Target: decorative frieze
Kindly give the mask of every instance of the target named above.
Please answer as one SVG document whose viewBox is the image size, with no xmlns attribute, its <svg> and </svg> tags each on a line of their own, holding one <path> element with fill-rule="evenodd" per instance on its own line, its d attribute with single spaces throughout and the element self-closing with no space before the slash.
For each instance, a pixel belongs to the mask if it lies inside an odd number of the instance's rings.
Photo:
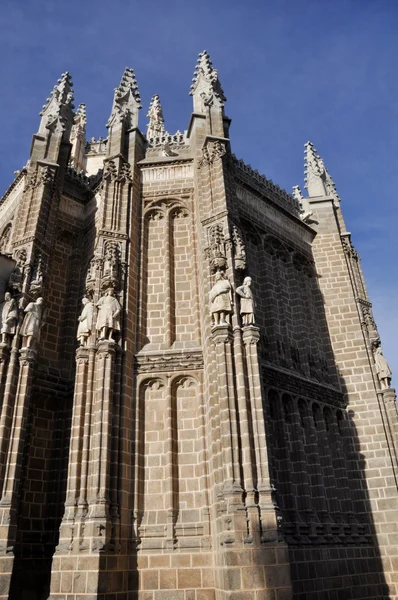
<svg viewBox="0 0 398 600">
<path fill-rule="evenodd" d="M 150 168 L 142 167 L 142 179 L 144 184 L 148 183 L 192 178 L 194 173 L 192 163 L 177 163 L 179 164 L 174 164 Z"/>
<path fill-rule="evenodd" d="M 187 370 L 194 371 L 203 369 L 203 356 L 201 351 L 190 351 L 182 353 L 162 353 L 140 354 L 136 355 L 136 370 L 138 374 L 151 372 L 180 371 L 185 371 Z"/>
</svg>

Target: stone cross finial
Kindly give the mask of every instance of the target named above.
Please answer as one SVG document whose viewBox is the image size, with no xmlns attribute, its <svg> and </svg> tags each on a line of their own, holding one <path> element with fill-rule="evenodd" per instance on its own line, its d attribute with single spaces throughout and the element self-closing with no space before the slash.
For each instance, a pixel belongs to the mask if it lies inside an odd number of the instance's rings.
<svg viewBox="0 0 398 600">
<path fill-rule="evenodd" d="M 149 118 L 149 122 L 147 128 L 147 138 L 162 137 L 165 133 L 164 120 L 162 108 L 159 97 L 157 94 L 152 97 L 149 108 L 147 116 Z"/>
</svg>

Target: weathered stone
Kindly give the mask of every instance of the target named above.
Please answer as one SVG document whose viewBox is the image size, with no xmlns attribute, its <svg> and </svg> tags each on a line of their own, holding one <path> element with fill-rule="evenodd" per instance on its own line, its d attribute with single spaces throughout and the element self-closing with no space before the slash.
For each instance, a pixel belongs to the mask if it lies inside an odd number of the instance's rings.
<svg viewBox="0 0 398 600">
<path fill-rule="evenodd" d="M 194 110 L 188 132 L 166 133 L 158 95 L 151 100 L 147 140 L 138 129 L 139 94 L 133 70 L 127 68 L 115 93 L 106 139 L 85 141 L 86 111 L 83 104 L 73 113 L 71 75 L 64 73 L 43 110 L 39 132 L 34 136 L 30 160 L 0 202 L 0 248 L 13 256 L 13 267 L 2 312 L 0 362 L 0 600 L 35 597 L 65 600 L 287 600 L 293 598 L 397 598 L 398 499 L 396 491 L 397 411 L 390 370 L 381 352 L 380 340 L 356 252 L 346 231 L 334 182 L 311 142 L 305 151 L 308 198 L 296 187 L 292 196 L 231 154 L 224 93 L 207 51 L 199 57 L 192 87 Z M 9 329 L 2 325 L 12 315 Z"/>
</svg>

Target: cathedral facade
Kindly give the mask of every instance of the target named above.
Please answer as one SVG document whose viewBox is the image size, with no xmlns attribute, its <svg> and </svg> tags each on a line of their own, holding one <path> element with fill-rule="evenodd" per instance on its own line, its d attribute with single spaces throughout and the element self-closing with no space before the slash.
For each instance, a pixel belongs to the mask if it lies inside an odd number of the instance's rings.
<svg viewBox="0 0 398 600">
<path fill-rule="evenodd" d="M 146 136 L 137 128 L 140 97 L 134 72 L 127 68 L 115 93 L 105 138 L 85 140 L 86 110 L 82 103 L 75 112 L 70 74 L 61 76 L 42 111 L 39 130 L 33 137 L 30 158 L 0 201 L 0 266 L 5 263 L 0 352 L 0 600 L 268 600 L 398 599 L 397 409 L 390 368 L 384 356 L 357 254 L 345 226 L 335 184 L 312 143 L 305 144 L 306 197 L 297 185 L 290 195 L 232 154 L 223 88 L 207 52 L 200 53 L 191 88 L 194 109 L 186 132 L 167 133 L 158 95 L 150 103 Z"/>
</svg>

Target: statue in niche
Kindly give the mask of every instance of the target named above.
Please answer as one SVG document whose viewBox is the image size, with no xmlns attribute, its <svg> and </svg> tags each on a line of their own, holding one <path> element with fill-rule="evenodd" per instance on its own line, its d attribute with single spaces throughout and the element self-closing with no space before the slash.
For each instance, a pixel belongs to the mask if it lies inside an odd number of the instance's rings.
<svg viewBox="0 0 398 600">
<path fill-rule="evenodd" d="M 255 323 L 254 314 L 254 303 L 253 294 L 251 288 L 252 281 L 251 277 L 245 277 L 243 284 L 236 289 L 236 293 L 240 296 L 240 312 L 242 319 L 242 325 L 245 326 L 252 325 Z"/>
<path fill-rule="evenodd" d="M 33 344 L 39 342 L 41 329 L 44 323 L 43 298 L 39 297 L 36 301 L 28 304 L 24 310 L 25 314 L 21 329 L 21 335 L 23 338 L 23 348 L 30 348 Z"/>
<path fill-rule="evenodd" d="M 121 307 L 115 296 L 115 292 L 113 288 L 108 288 L 97 304 L 98 309 L 96 328 L 100 335 L 100 339 L 104 339 L 113 340 L 112 334 L 121 330 L 119 316 L 121 311 Z"/>
<path fill-rule="evenodd" d="M 227 317 L 232 311 L 232 287 L 229 281 L 222 271 L 217 270 L 215 274 L 215 282 L 209 294 L 210 304 L 210 312 L 213 318 L 215 326 L 228 323 Z"/>
<path fill-rule="evenodd" d="M 93 315 L 93 304 L 87 297 L 83 297 L 82 301 L 83 307 L 82 311 L 78 319 L 79 323 L 77 333 L 77 338 L 81 346 L 87 346 L 87 341 L 92 331 Z"/>
<path fill-rule="evenodd" d="M 10 293 L 6 292 L 2 306 L 0 315 L 1 321 L 1 336 L 2 334 L 1 342 L 4 344 L 8 344 L 10 341 L 10 337 L 14 335 L 16 331 L 16 327 L 18 319 L 18 309 L 16 301 L 12 297 Z"/>
<path fill-rule="evenodd" d="M 378 344 L 374 350 L 374 357 L 377 375 L 380 382 L 381 388 L 382 390 L 390 388 L 392 373 L 391 369 L 387 361 L 382 352 L 381 344 Z"/>
</svg>

